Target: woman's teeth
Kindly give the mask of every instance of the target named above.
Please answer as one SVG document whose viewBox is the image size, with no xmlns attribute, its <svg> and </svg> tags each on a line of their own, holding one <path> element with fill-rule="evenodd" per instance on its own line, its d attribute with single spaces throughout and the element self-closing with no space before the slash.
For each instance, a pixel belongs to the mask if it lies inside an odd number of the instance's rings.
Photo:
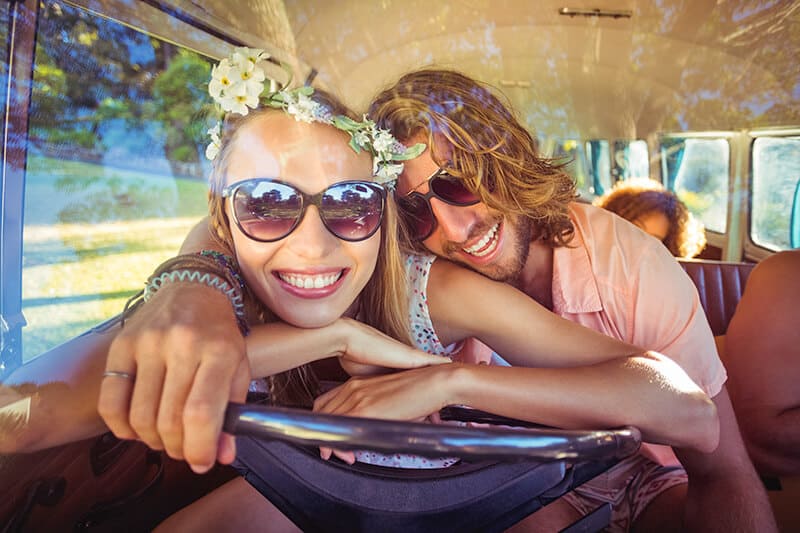
<svg viewBox="0 0 800 533">
<path fill-rule="evenodd" d="M 303 289 L 320 289 L 334 284 L 341 277 L 342 273 L 341 271 L 335 274 L 313 275 L 288 274 L 278 273 L 279 278 L 287 284 Z"/>
</svg>

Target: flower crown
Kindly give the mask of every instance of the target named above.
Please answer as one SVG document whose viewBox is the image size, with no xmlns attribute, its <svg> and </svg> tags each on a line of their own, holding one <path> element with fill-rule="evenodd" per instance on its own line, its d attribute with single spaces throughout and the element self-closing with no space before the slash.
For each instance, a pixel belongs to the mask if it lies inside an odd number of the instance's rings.
<svg viewBox="0 0 800 533">
<path fill-rule="evenodd" d="M 404 165 L 398 162 L 417 157 L 425 148 L 425 144 L 419 143 L 411 147 L 404 146 L 387 130 L 378 128 L 374 122 L 365 116 L 360 122 L 343 115 L 334 116 L 327 107 L 311 98 L 315 90 L 310 86 L 274 91 L 269 90 L 269 81 L 261 64 L 270 57 L 264 50 L 239 47 L 212 69 L 212 78 L 209 84 L 209 93 L 222 112 L 247 115 L 250 109 L 256 109 L 260 105 L 281 109 L 299 121 L 308 123 L 318 122 L 330 125 L 348 133 L 350 137 L 349 145 L 357 154 L 364 150 L 373 156 L 373 175 L 378 183 L 393 183 L 402 171 Z M 221 123 L 208 130 L 212 142 L 206 147 L 206 157 L 212 161 L 217 155 L 221 146 Z"/>
</svg>

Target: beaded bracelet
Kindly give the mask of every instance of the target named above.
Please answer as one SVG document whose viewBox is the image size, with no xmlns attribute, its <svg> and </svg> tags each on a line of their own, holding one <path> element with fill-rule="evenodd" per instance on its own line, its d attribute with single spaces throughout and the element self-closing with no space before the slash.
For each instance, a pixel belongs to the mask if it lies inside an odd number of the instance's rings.
<svg viewBox="0 0 800 533">
<path fill-rule="evenodd" d="M 249 329 L 244 304 L 245 284 L 235 265 L 234 259 L 218 252 L 205 250 L 197 254 L 184 254 L 168 260 L 161 264 L 151 276 L 146 284 L 143 301 L 149 300 L 161 286 L 166 283 L 179 281 L 201 283 L 221 291 L 228 297 L 232 305 L 241 332 L 245 336 L 249 333 Z"/>
</svg>

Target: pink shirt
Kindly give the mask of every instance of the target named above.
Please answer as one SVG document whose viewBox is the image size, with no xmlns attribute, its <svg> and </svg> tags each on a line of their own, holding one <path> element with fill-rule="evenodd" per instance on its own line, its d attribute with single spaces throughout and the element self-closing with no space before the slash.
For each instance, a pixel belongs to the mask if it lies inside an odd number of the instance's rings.
<svg viewBox="0 0 800 533">
<path fill-rule="evenodd" d="M 625 220 L 605 210 L 587 204 L 573 203 L 570 207 L 570 215 L 575 227 L 575 235 L 569 246 L 554 249 L 552 297 L 555 313 L 572 321 L 643 348 L 656 351 L 671 358 L 711 397 L 719 393 L 728 376 L 717 353 L 714 338 L 692 281 L 662 243 Z M 642 451 L 662 464 L 676 464 L 677 460 L 669 447 L 649 445 Z"/>
</svg>

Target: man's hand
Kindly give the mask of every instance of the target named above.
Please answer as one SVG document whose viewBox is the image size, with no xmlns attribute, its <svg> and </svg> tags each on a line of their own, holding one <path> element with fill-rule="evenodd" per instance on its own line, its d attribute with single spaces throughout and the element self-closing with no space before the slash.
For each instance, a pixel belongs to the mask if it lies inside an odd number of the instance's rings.
<svg viewBox="0 0 800 533">
<path fill-rule="evenodd" d="M 171 458 L 186 460 L 195 472 L 204 473 L 213 466 L 215 459 L 224 464 L 232 462 L 235 457 L 235 444 L 232 436 L 221 433 L 225 409 L 228 402 L 245 402 L 250 376 L 244 340 L 238 328 L 231 305 L 225 295 L 212 288 L 190 283 L 171 283 L 163 287 L 127 321 L 109 350 L 106 370 L 131 374 L 134 380 L 113 375 L 105 377 L 101 386 L 98 408 L 102 417 L 118 438 L 140 439 L 153 449 L 164 449 Z"/>
<path fill-rule="evenodd" d="M 447 364 L 402 371 L 392 374 L 369 377 L 354 377 L 343 384 L 319 396 L 315 401 L 313 411 L 348 416 L 356 416 L 409 421 L 425 419 L 451 403 L 447 384 L 451 381 L 452 375 L 449 371 L 461 365 Z M 329 459 L 332 453 L 351 465 L 355 460 L 353 452 L 339 451 L 323 447 L 320 452 L 322 459 Z"/>
</svg>

